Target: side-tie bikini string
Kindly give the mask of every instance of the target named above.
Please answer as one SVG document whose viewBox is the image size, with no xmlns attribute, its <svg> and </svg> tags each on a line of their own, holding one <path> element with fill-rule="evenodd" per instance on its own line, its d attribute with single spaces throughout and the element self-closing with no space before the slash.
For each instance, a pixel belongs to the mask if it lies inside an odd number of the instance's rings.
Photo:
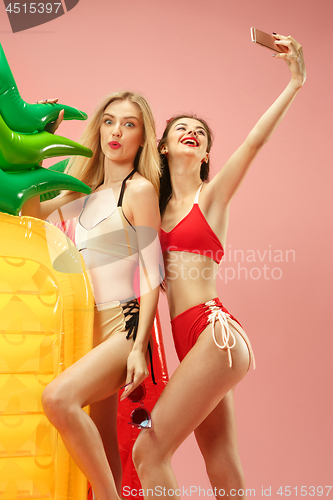
<svg viewBox="0 0 333 500">
<path fill-rule="evenodd" d="M 215 345 L 220 349 L 227 349 L 228 355 L 229 367 L 232 367 L 232 359 L 231 350 L 236 344 L 236 338 L 234 334 L 231 330 L 229 326 L 229 321 L 233 321 L 232 320 L 229 315 L 222 310 L 220 306 L 216 304 L 215 300 L 211 300 L 205 303 L 205 305 L 210 310 L 210 314 L 207 318 L 208 323 L 206 324 L 212 323 L 212 335 Z M 243 329 L 239 326 L 243 332 L 237 331 L 242 337 L 246 343 L 249 350 L 250 356 L 250 363 L 253 362 L 253 367 L 255 370 L 255 363 L 254 354 L 250 343 L 248 338 Z M 219 321 L 221 325 L 222 335 L 222 344 L 219 344 L 216 339 L 215 330 L 215 321 Z M 229 342 L 232 341 L 232 344 Z"/>
<path fill-rule="evenodd" d="M 236 344 L 236 339 L 233 333 L 229 327 L 227 314 L 220 309 L 216 304 L 214 300 L 212 300 L 205 303 L 205 305 L 209 308 L 211 312 L 207 319 L 208 319 L 208 322 L 212 324 L 212 335 L 214 342 L 218 348 L 223 349 L 227 349 L 228 353 L 229 367 L 232 367 L 232 361 L 231 350 Z M 220 322 L 222 331 L 222 339 L 223 343 L 222 345 L 217 342 L 215 334 L 215 323 L 217 320 Z M 233 342 L 232 345 L 229 344 L 230 336 Z"/>
</svg>

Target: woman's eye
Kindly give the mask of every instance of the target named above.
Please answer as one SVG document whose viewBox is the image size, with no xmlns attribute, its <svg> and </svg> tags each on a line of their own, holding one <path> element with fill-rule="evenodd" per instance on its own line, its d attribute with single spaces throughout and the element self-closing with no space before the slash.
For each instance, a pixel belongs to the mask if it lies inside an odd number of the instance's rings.
<svg viewBox="0 0 333 500">
<path fill-rule="evenodd" d="M 107 120 L 106 118 L 105 123 L 109 125 L 112 124 L 112 120 L 108 119 Z"/>
<path fill-rule="evenodd" d="M 185 130 L 185 127 L 181 127 L 183 126 L 179 127 L 175 130 Z"/>
<path fill-rule="evenodd" d="M 134 127 L 134 124 L 130 122 L 128 122 L 124 125 L 127 127 Z"/>
<path fill-rule="evenodd" d="M 206 135 L 204 131 L 202 130 L 200 130 L 199 129 L 198 134 L 205 136 Z"/>
</svg>

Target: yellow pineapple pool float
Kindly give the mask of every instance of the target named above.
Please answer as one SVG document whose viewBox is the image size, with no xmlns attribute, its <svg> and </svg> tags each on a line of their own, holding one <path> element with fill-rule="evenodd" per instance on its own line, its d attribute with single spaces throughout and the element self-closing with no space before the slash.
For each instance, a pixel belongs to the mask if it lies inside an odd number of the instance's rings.
<svg viewBox="0 0 333 500">
<path fill-rule="evenodd" d="M 91 349 L 93 316 L 93 297 L 81 256 L 75 247 L 60 230 L 48 223 L 31 217 L 19 217 L 19 212 L 24 202 L 33 197 L 59 189 L 68 189 L 88 193 L 90 188 L 70 176 L 42 168 L 37 164 L 45 157 L 76 154 L 91 157 L 91 151 L 67 139 L 43 131 L 44 126 L 58 115 L 59 109 L 51 105 L 29 105 L 21 99 L 3 51 L 0 45 L 0 500 L 84 500 L 88 494 L 86 480 L 69 456 L 56 431 L 44 415 L 41 403 L 42 392 L 46 385 L 62 371 Z M 86 118 L 85 114 L 67 107 L 68 118 Z"/>
<path fill-rule="evenodd" d="M 68 252 L 60 253 L 68 244 L 67 238 L 56 228 L 42 221 L 28 217 L 17 217 L 0 213 L 0 437 L 0 500 L 31 499 L 85 499 L 87 490 L 86 481 L 68 455 L 56 431 L 46 418 L 41 405 L 41 395 L 45 386 L 64 369 L 74 362 L 91 348 L 91 335 L 93 315 L 93 296 L 78 252 L 74 246 Z M 62 269 L 56 270 L 51 255 L 60 255 L 58 260 Z M 66 272 L 66 263 L 68 268 L 75 272 Z"/>
</svg>

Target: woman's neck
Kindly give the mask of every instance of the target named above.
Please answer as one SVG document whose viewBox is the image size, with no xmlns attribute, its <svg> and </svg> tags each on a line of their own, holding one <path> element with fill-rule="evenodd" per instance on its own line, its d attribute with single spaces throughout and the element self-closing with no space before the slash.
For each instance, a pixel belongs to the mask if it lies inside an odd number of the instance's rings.
<svg viewBox="0 0 333 500">
<path fill-rule="evenodd" d="M 103 185 L 106 186 L 114 183 L 123 181 L 126 177 L 134 168 L 133 163 L 124 164 L 120 164 L 112 161 L 105 157 L 104 162 L 104 178 Z"/>
<path fill-rule="evenodd" d="M 194 191 L 196 191 L 202 182 L 200 176 L 200 170 L 197 163 L 193 164 L 187 164 L 183 162 L 177 165 L 175 164 L 169 165 L 170 176 L 172 188 L 172 197 L 175 201 L 179 201 L 187 197 L 192 195 Z"/>
</svg>

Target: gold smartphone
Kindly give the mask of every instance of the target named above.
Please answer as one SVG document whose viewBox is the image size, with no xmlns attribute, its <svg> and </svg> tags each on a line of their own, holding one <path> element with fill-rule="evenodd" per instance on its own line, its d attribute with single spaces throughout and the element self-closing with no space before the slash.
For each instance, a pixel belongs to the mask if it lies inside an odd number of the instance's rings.
<svg viewBox="0 0 333 500">
<path fill-rule="evenodd" d="M 256 43 L 273 51 L 278 52 L 284 53 L 288 51 L 287 47 L 283 46 L 276 45 L 275 42 L 275 38 L 271 35 L 252 27 L 251 28 L 251 38 L 252 42 Z"/>
</svg>

